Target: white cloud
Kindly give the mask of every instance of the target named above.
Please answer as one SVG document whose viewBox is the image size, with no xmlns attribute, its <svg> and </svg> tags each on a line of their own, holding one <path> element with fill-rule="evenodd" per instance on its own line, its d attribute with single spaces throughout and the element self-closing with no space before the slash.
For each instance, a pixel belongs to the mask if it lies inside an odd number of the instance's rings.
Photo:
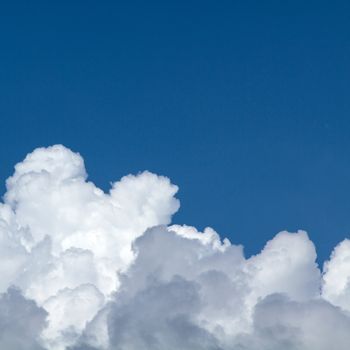
<svg viewBox="0 0 350 350">
<path fill-rule="evenodd" d="M 350 312 L 350 242 L 347 238 L 337 246 L 332 253 L 331 260 L 325 263 L 323 281 L 323 297 L 333 304 L 341 307 Z"/>
<path fill-rule="evenodd" d="M 145 171 L 135 176 L 129 175 L 114 183 L 110 192 L 106 194 L 87 179 L 83 158 L 62 146 L 37 149 L 16 166 L 14 175 L 8 179 L 4 202 L 0 206 L 0 290 L 3 294 L 0 300 L 0 346 L 7 349 L 46 349 L 50 350 L 79 349 L 116 349 L 121 350 L 146 349 L 261 350 L 288 349 L 299 350 L 328 349 L 337 343 L 337 349 L 346 349 L 350 341 L 350 291 L 349 287 L 350 245 L 347 240 L 338 245 L 322 274 L 316 263 L 315 247 L 303 230 L 296 233 L 281 232 L 268 242 L 261 253 L 248 259 L 244 256 L 242 247 L 233 245 L 226 239 L 222 241 L 214 229 L 208 228 L 202 233 L 189 226 L 170 225 L 172 216 L 179 208 L 179 201 L 174 197 L 178 189 L 166 178 Z M 13 284 L 22 291 L 10 289 Z M 24 321 L 29 327 L 23 331 Z"/>
</svg>

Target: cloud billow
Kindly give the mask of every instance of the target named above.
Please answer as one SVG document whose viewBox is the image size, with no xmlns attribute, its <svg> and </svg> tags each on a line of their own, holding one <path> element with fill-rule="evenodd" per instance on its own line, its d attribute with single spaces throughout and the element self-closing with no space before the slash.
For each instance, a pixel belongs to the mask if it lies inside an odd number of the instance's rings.
<svg viewBox="0 0 350 350">
<path fill-rule="evenodd" d="M 148 172 L 126 176 L 114 184 L 107 194 L 87 180 L 84 162 L 80 155 L 60 145 L 37 149 L 16 166 L 13 176 L 8 179 L 4 202 L 0 204 L 0 293 L 0 349 L 89 350 L 137 350 L 141 349 L 160 350 L 328 350 L 336 345 L 338 350 L 348 349 L 350 342 L 350 244 L 347 239 L 337 246 L 321 272 L 317 265 L 315 247 L 303 230 L 296 233 L 281 232 L 268 242 L 260 253 L 247 259 L 243 253 L 243 248 L 221 239 L 213 229 L 208 228 L 201 232 L 190 226 L 171 225 L 171 217 L 179 208 L 179 201 L 175 198 L 178 188 L 166 178 Z"/>
</svg>

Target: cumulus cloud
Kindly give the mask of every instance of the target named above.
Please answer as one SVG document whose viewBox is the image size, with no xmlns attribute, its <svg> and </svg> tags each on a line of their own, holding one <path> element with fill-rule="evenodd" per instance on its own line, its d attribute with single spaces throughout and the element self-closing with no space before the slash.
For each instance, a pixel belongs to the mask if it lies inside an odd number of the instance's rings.
<svg viewBox="0 0 350 350">
<path fill-rule="evenodd" d="M 9 288 L 7 292 L 2 294 L 0 298 L 0 348 L 8 350 L 28 349 L 29 350 L 44 350 L 40 344 L 40 335 L 46 325 L 46 320 L 47 312 L 42 308 L 38 307 L 36 303 L 23 297 L 20 291 L 14 288 Z"/>
<path fill-rule="evenodd" d="M 224 350 L 319 350 L 328 349 L 337 344 L 337 349 L 347 349 L 350 342 L 350 243 L 346 240 L 339 244 L 322 270 L 316 265 L 316 249 L 304 231 L 294 233 L 281 232 L 268 242 L 259 254 L 246 259 L 242 247 L 221 238 L 212 228 L 206 228 L 203 233 L 190 226 L 171 225 L 171 217 L 179 208 L 179 201 L 175 198 L 178 188 L 167 178 L 147 172 L 126 176 L 113 184 L 111 189 L 107 194 L 87 180 L 87 175 L 82 157 L 61 145 L 37 149 L 16 165 L 14 174 L 7 181 L 7 189 L 0 207 L 0 335 L 1 348 L 8 349 L 85 350 L 183 349 Z"/>
</svg>

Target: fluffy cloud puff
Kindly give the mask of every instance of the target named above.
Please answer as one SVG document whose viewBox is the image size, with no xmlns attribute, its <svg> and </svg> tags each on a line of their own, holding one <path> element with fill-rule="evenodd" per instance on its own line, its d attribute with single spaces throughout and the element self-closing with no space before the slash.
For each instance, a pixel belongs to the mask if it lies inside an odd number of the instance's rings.
<svg viewBox="0 0 350 350">
<path fill-rule="evenodd" d="M 14 174 L 7 181 L 7 190 L 0 206 L 0 312 L 0 346 L 5 349 L 89 350 L 137 350 L 141 349 L 168 350 L 273 350 L 277 349 L 306 350 L 327 350 L 337 343 L 337 349 L 347 349 L 350 342 L 350 243 L 346 240 L 339 244 L 321 272 L 317 265 L 315 247 L 303 230 L 296 233 L 281 232 L 268 242 L 260 253 L 247 259 L 241 246 L 233 245 L 210 228 L 200 232 L 189 226 L 170 225 L 172 215 L 179 209 L 179 201 L 174 197 L 178 189 L 167 178 L 147 172 L 127 176 L 114 183 L 109 193 L 105 193 L 88 180 L 82 157 L 59 144 L 53 147 L 37 149 L 16 166 Z"/>
</svg>

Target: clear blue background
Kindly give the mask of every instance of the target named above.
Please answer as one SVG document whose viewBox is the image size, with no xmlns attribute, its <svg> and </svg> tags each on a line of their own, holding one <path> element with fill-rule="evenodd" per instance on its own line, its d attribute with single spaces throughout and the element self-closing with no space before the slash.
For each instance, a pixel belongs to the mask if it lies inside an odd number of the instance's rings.
<svg viewBox="0 0 350 350">
<path fill-rule="evenodd" d="M 194 225 L 201 229 L 209 225 L 234 242 L 245 244 L 247 255 L 258 252 L 267 240 L 280 230 L 306 229 L 317 246 L 320 262 L 328 257 L 335 244 L 350 234 L 350 23 L 350 2 L 291 1 L 186 1 L 12 1 L 2 2 L 0 9 L 0 177 L 3 193 L 5 179 L 12 173 L 14 164 L 36 147 L 61 143 L 84 155 L 90 179 L 106 190 L 110 182 L 128 174 L 147 169 L 170 177 L 181 188 L 178 194 L 183 206 L 173 221 Z"/>
</svg>

